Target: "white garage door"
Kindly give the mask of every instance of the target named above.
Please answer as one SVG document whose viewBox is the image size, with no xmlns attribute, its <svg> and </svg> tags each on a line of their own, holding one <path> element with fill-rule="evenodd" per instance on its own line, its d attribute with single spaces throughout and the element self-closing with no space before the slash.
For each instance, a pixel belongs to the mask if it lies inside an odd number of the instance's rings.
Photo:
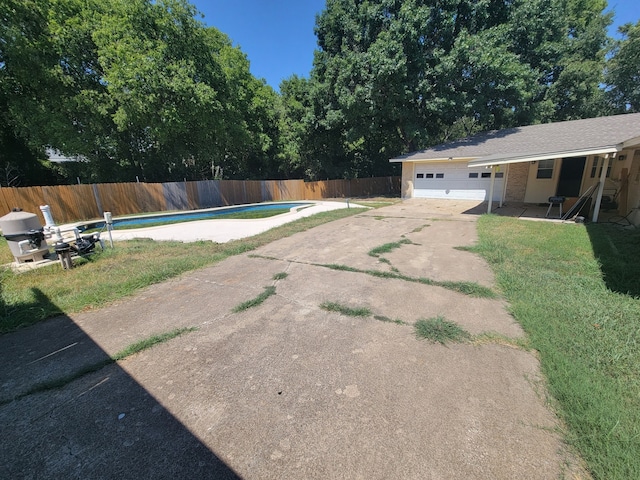
<svg viewBox="0 0 640 480">
<path fill-rule="evenodd" d="M 414 173 L 414 197 L 421 198 L 439 198 L 482 201 L 488 200 L 490 188 L 490 170 L 483 167 L 475 168 L 470 168 L 465 164 L 455 164 L 439 163 L 427 165 L 416 165 Z M 503 172 L 497 172 L 495 181 L 493 199 L 497 201 L 501 200 L 504 184 Z"/>
</svg>

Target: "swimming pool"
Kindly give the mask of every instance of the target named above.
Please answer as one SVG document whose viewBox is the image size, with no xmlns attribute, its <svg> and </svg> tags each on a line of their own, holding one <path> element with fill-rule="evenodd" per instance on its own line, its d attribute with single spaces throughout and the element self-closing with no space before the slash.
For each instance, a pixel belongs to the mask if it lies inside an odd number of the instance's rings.
<svg viewBox="0 0 640 480">
<path fill-rule="evenodd" d="M 156 214 L 133 217 L 113 218 L 113 227 L 117 229 L 118 226 L 139 225 L 143 228 L 145 224 L 156 224 L 159 222 L 177 222 L 197 220 L 213 219 L 219 216 L 242 212 L 289 209 L 290 210 L 313 205 L 315 203 L 309 202 L 282 202 L 278 203 L 267 203 L 215 208 L 184 212 L 174 212 L 163 214 Z M 102 229 L 105 225 L 105 221 L 99 221 L 78 225 L 77 228 L 81 231 L 92 229 Z"/>
</svg>

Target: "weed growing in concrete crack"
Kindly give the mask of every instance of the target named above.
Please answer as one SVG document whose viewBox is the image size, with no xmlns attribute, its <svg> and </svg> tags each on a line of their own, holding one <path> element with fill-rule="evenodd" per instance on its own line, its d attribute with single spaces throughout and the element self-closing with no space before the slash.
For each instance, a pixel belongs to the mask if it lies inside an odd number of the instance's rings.
<svg viewBox="0 0 640 480">
<path fill-rule="evenodd" d="M 337 312 L 344 315 L 354 317 L 362 317 L 371 316 L 371 312 L 367 307 L 354 308 L 348 307 L 335 302 L 323 302 L 319 307 L 323 309 L 328 311 Z"/>
<path fill-rule="evenodd" d="M 327 268 L 334 270 L 343 271 L 361 273 L 363 272 L 359 269 L 345 265 L 337 264 L 321 264 L 317 265 L 319 266 Z"/>
<path fill-rule="evenodd" d="M 496 293 L 491 289 L 474 282 L 464 282 L 442 281 L 434 283 L 440 286 L 467 295 L 478 298 L 484 298 L 493 299 L 497 298 Z"/>
<path fill-rule="evenodd" d="M 284 272 L 279 272 L 281 273 L 277 273 L 271 278 L 275 281 L 285 279 L 288 275 L 288 273 Z"/>
<path fill-rule="evenodd" d="M 157 344 L 163 343 L 181 335 L 195 331 L 197 327 L 193 327 L 189 328 L 180 328 L 167 332 L 161 334 L 157 334 L 130 345 L 115 354 L 112 358 L 114 361 L 118 361 L 152 347 Z"/>
<path fill-rule="evenodd" d="M 529 339 L 526 337 L 516 338 L 510 337 L 494 332 L 486 332 L 473 336 L 472 343 L 476 345 L 493 344 L 503 345 L 528 351 L 531 350 Z"/>
<path fill-rule="evenodd" d="M 23 398 L 30 395 L 64 387 L 68 384 L 86 375 L 97 371 L 109 365 L 127 358 L 150 348 L 158 344 L 166 342 L 181 335 L 198 330 L 197 327 L 185 327 L 175 329 L 171 331 L 155 335 L 134 343 L 126 347 L 115 354 L 109 357 L 92 364 L 85 366 L 74 372 L 59 378 L 37 384 L 25 392 L 15 396 L 10 400 L 0 400 L 1 405 Z"/>
<path fill-rule="evenodd" d="M 359 273 L 364 273 L 372 276 L 380 278 L 393 279 L 399 279 L 407 281 L 412 281 L 411 278 L 395 272 L 391 272 L 374 270 L 363 270 Z"/>
<path fill-rule="evenodd" d="M 484 298 L 493 299 L 499 296 L 491 289 L 473 282 L 437 281 L 422 277 L 418 278 L 412 277 L 402 274 L 396 269 L 392 267 L 392 271 L 366 270 L 339 264 L 312 264 L 314 265 L 340 271 L 345 271 L 357 273 L 361 273 L 380 278 L 391 279 L 395 279 L 432 286 L 438 286 L 477 298 Z"/>
<path fill-rule="evenodd" d="M 400 325 L 410 325 L 410 324 L 402 320 L 398 319 L 392 319 L 388 317 L 380 315 L 374 315 L 373 318 L 379 321 L 381 321 L 387 323 L 392 323 Z"/>
<path fill-rule="evenodd" d="M 404 239 L 397 242 L 390 242 L 374 248 L 368 252 L 368 255 L 375 257 L 380 257 L 380 255 L 384 253 L 388 253 L 400 247 L 404 244 L 412 244 L 411 240 L 407 239 Z"/>
<path fill-rule="evenodd" d="M 459 251 L 463 251 L 467 252 L 476 253 L 477 248 L 474 246 L 455 246 L 451 248 Z"/>
<path fill-rule="evenodd" d="M 414 229 L 411 233 L 418 233 L 422 231 L 425 228 L 430 226 L 429 224 L 425 224 L 423 225 L 418 227 Z"/>
<path fill-rule="evenodd" d="M 248 258 L 255 258 L 269 260 L 273 260 L 277 261 L 282 259 L 279 258 L 270 256 L 261 255 L 257 254 L 250 254 L 249 253 Z"/>
<path fill-rule="evenodd" d="M 420 319 L 414 325 L 416 336 L 437 343 L 444 345 L 448 342 L 460 343 L 471 339 L 471 334 L 456 324 L 447 320 L 441 316 L 428 319 Z"/>
<path fill-rule="evenodd" d="M 268 286 L 264 287 L 264 291 L 256 297 L 250 300 L 243 302 L 232 309 L 232 313 L 238 313 L 248 309 L 259 305 L 263 303 L 266 299 L 275 294 L 276 290 L 274 286 Z"/>
</svg>

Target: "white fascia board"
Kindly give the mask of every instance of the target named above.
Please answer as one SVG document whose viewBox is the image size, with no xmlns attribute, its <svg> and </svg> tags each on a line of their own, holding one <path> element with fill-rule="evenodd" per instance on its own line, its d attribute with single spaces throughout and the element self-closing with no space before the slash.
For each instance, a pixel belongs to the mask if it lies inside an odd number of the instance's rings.
<svg viewBox="0 0 640 480">
<path fill-rule="evenodd" d="M 418 163 L 447 163 L 464 162 L 468 162 L 476 159 L 479 157 L 443 157 L 441 158 L 432 158 L 424 159 L 426 158 L 404 159 L 391 159 L 390 162 Z"/>
<path fill-rule="evenodd" d="M 521 154 L 514 156 L 501 155 L 489 156 L 469 162 L 468 166 L 473 167 L 490 166 L 517 163 L 529 162 L 552 159 L 594 155 L 600 155 L 616 153 L 622 150 L 622 146 L 608 146 L 590 149 L 554 152 L 539 154 Z"/>
<path fill-rule="evenodd" d="M 624 149 L 635 146 L 639 146 L 640 144 L 640 136 L 638 136 L 625 141 L 621 144 L 621 150 Z"/>
</svg>

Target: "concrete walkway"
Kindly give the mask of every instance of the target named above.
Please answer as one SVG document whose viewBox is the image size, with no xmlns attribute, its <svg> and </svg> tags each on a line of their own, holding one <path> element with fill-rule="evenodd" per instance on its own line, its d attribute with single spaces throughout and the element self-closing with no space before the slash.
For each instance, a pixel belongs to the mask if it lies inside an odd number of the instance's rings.
<svg viewBox="0 0 640 480">
<path fill-rule="evenodd" d="M 0 458 L 0 478 L 89 478 L 402 479 L 529 479 L 584 478 L 578 462 L 565 448 L 558 433 L 562 426 L 548 407 L 536 356 L 504 341 L 440 345 L 415 338 L 412 322 L 441 315 L 475 335 L 490 331 L 509 339 L 524 335 L 501 301 L 470 297 L 445 288 L 366 274 L 363 270 L 398 271 L 406 276 L 494 285 L 494 279 L 486 264 L 475 255 L 455 248 L 476 242 L 476 216 L 465 214 L 473 205 L 408 201 L 317 227 L 160 285 L 104 309 L 60 317 L 0 338 L 0 434 L 4 440 Z M 40 383 L 62 378 L 102 360 L 138 340 L 180 327 L 198 327 L 194 331 L 50 390 L 14 399 Z M 320 308 L 325 301 L 370 309 L 372 316 L 350 317 Z M 266 286 L 275 286 L 276 293 L 258 306 L 233 314 L 234 307 L 259 295 Z M 374 247 L 406 239 L 412 242 L 377 258 L 367 254 Z M 332 270 L 326 265 L 343 265 L 347 270 Z M 385 318 L 403 321 L 410 325 L 385 322 Z"/>
</svg>

